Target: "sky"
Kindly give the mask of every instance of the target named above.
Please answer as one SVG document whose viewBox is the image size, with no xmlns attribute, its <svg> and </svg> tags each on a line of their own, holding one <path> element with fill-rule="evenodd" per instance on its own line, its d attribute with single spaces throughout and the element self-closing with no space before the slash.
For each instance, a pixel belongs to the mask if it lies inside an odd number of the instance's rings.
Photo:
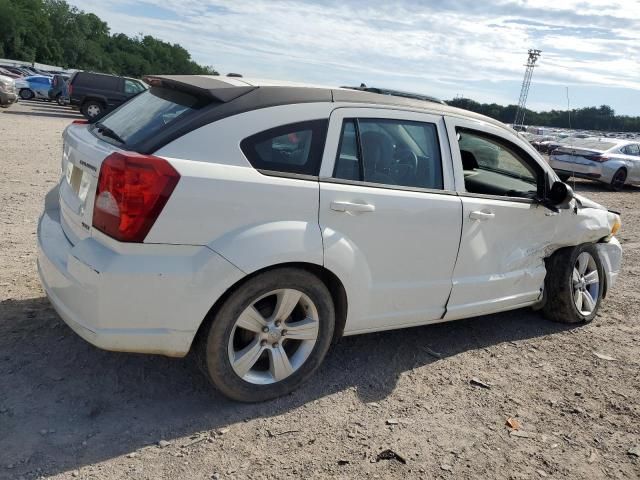
<svg viewBox="0 0 640 480">
<path fill-rule="evenodd" d="M 234 72 L 253 77 L 296 81 L 333 86 L 364 84 L 429 94 L 445 99 L 461 96 L 483 102 L 504 104 L 517 104 L 529 47 L 543 50 L 532 80 L 527 106 L 535 110 L 567 109 L 567 86 L 571 108 L 607 104 L 614 108 L 617 114 L 640 115 L 640 0 L 398 0 L 391 2 L 372 0 L 109 0 L 71 0 L 72 4 L 85 11 L 94 13 L 108 23 L 112 33 L 151 35 L 184 46 L 198 63 L 210 65 L 223 74 Z"/>
</svg>

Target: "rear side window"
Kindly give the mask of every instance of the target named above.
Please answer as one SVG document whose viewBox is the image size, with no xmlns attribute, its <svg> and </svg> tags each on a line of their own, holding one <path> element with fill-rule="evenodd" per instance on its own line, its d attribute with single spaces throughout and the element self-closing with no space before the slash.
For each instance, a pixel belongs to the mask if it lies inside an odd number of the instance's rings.
<svg viewBox="0 0 640 480">
<path fill-rule="evenodd" d="M 324 119 L 302 122 L 273 128 L 256 134 L 243 140 L 240 145 L 243 152 L 253 167 L 259 170 L 274 172 L 318 176 L 326 135 L 328 121 Z"/>
<path fill-rule="evenodd" d="M 385 119 L 346 119 L 343 124 L 341 139 L 334 171 L 334 178 L 394 186 L 433 189 L 443 189 L 442 163 L 436 125 L 432 123 Z"/>
<path fill-rule="evenodd" d="M 119 86 L 120 78 L 106 75 L 85 74 L 79 73 L 74 81 L 74 85 L 104 90 L 118 90 Z"/>
<path fill-rule="evenodd" d="M 169 124 L 186 117 L 212 103 L 210 99 L 203 98 L 183 91 L 158 87 L 152 88 L 134 97 L 104 117 L 100 122 L 114 133 L 128 145 L 135 145 L 152 137 Z M 109 142 L 114 142 L 113 138 L 108 138 L 100 137 Z M 97 130 L 94 125 L 92 130 L 95 134 Z"/>
<path fill-rule="evenodd" d="M 624 147 L 623 147 L 622 151 L 624 154 L 636 156 L 640 156 L 640 149 L 638 145 L 636 144 L 630 144 Z"/>
</svg>

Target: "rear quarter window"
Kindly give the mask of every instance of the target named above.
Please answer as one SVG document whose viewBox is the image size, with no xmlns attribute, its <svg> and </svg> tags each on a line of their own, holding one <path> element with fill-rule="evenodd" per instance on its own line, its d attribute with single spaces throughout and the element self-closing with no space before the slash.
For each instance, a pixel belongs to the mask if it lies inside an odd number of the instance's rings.
<svg viewBox="0 0 640 480">
<path fill-rule="evenodd" d="M 242 151 L 253 167 L 266 173 L 279 173 L 318 176 L 325 142 L 328 120 L 322 119 L 290 124 L 273 128 L 253 135 L 243 140 L 240 145 Z"/>
</svg>

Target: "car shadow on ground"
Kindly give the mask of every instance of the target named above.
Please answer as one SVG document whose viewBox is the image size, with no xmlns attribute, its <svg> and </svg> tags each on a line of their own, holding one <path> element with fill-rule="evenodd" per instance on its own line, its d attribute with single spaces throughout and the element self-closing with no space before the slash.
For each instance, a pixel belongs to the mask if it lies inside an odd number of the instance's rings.
<svg viewBox="0 0 640 480">
<path fill-rule="evenodd" d="M 228 400 L 210 386 L 191 358 L 179 359 L 101 351 L 88 344 L 74 333 L 60 320 L 45 297 L 25 300 L 7 300 L 0 303 L 0 407 L 0 478 L 7 472 L 16 478 L 24 474 L 56 474 L 126 454 L 164 439 L 169 440 L 255 418 L 280 415 L 336 392 L 352 389 L 362 402 L 380 401 L 392 393 L 401 374 L 419 367 L 428 367 L 463 352 L 485 348 L 493 345 L 543 336 L 567 330 L 568 326 L 549 322 L 529 309 L 441 324 L 344 338 L 331 349 L 324 363 L 312 379 L 291 395 L 266 403 L 247 405 Z"/>
<path fill-rule="evenodd" d="M 35 109 L 31 111 L 18 111 L 6 110 L 2 112 L 2 114 L 9 115 L 32 116 L 41 117 L 60 118 L 79 119 L 83 118 L 81 115 L 75 114 L 71 111 L 64 111 L 60 112 L 55 110 L 50 112 L 34 111 Z"/>
<path fill-rule="evenodd" d="M 598 193 L 611 193 L 611 189 L 606 185 L 599 182 L 580 179 L 576 179 L 570 178 L 566 183 L 571 186 L 575 193 L 581 194 Z M 618 194 L 628 194 L 640 192 L 640 186 L 626 185 L 621 192 L 615 192 Z"/>
</svg>

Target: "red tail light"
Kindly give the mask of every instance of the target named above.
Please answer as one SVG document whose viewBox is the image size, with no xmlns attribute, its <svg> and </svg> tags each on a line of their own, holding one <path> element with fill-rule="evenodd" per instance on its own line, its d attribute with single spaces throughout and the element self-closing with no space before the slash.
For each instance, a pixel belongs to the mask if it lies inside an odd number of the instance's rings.
<svg viewBox="0 0 640 480">
<path fill-rule="evenodd" d="M 73 87 L 70 83 L 67 88 L 68 90 L 68 96 L 71 97 L 73 89 Z"/>
<path fill-rule="evenodd" d="M 180 174 L 165 160 L 157 157 L 130 152 L 110 154 L 101 165 L 93 213 L 93 226 L 107 235 L 124 242 L 143 242 L 168 200 L 179 180 Z"/>
<path fill-rule="evenodd" d="M 609 160 L 609 157 L 608 157 L 604 155 L 586 155 L 583 157 L 589 160 L 601 163 L 603 163 Z"/>
<path fill-rule="evenodd" d="M 87 124 L 89 123 L 88 120 L 84 119 L 77 119 L 79 120 L 74 120 L 70 123 L 75 124 Z"/>
</svg>

